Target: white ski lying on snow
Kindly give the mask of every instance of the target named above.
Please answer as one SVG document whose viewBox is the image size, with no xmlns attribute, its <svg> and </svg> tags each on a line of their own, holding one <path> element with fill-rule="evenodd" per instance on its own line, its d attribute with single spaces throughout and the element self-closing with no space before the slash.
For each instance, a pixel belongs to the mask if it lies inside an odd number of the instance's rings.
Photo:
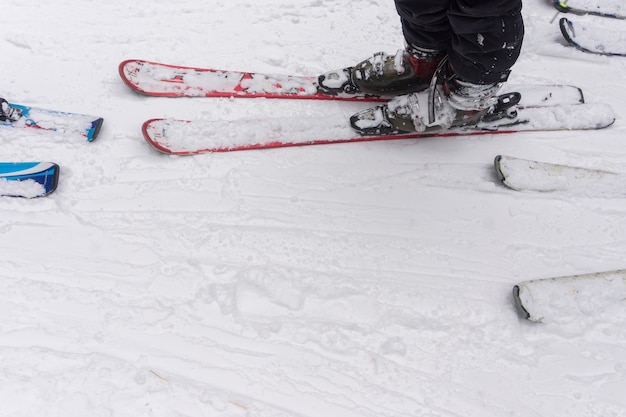
<svg viewBox="0 0 626 417">
<path fill-rule="evenodd" d="M 598 314 L 609 307 L 626 300 L 626 269 L 608 272 L 526 281 L 515 286 L 513 291 L 516 305 L 525 318 L 534 322 L 563 322 L 582 315 L 588 316 Z"/>
<path fill-rule="evenodd" d="M 574 195 L 586 197 L 621 197 L 626 196 L 626 174 L 597 169 L 570 166 L 517 158 L 509 156 L 498 155 L 495 160 L 495 166 L 496 172 L 503 184 L 512 189 L 519 191 L 558 192 L 566 192 Z"/>
<path fill-rule="evenodd" d="M 626 32 L 620 29 L 610 29 L 605 26 L 593 25 L 581 22 L 575 22 L 565 18 L 561 18 L 559 24 L 561 32 L 566 41 L 578 49 L 586 52 L 600 55 L 615 56 L 626 56 Z"/>
</svg>

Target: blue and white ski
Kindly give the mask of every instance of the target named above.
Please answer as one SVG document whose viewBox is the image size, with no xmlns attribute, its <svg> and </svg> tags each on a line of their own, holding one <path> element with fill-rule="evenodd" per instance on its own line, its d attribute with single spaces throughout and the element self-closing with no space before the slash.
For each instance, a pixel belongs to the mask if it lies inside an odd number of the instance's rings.
<svg viewBox="0 0 626 417">
<path fill-rule="evenodd" d="M 53 192 L 57 187 L 60 169 L 57 164 L 50 162 L 0 162 L 0 196 L 4 196 L 30 198 L 43 197 Z"/>
<path fill-rule="evenodd" d="M 79 134 L 85 137 L 89 141 L 95 140 L 99 132 L 103 122 L 103 118 L 94 116 L 32 107 L 19 104 L 9 103 L 10 106 L 19 109 L 22 113 L 22 117 L 18 120 L 14 122 L 6 121 L 0 121 L 0 126 L 6 127 L 23 128 L 31 128 L 70 134 Z"/>
</svg>

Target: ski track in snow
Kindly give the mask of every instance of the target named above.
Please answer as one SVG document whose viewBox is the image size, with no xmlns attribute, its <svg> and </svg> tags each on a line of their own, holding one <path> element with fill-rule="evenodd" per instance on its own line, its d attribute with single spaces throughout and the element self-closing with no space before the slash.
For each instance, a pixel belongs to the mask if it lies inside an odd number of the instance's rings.
<svg viewBox="0 0 626 417">
<path fill-rule="evenodd" d="M 626 201 L 621 198 L 586 198 L 573 195 L 512 192 L 498 184 L 491 166 L 496 154 L 626 172 L 625 129 L 621 116 L 613 127 L 602 131 L 545 133 L 349 144 L 179 157 L 159 155 L 141 140 L 140 123 L 151 117 L 206 119 L 329 114 L 338 105 L 359 110 L 364 104 L 267 100 L 162 99 L 137 96 L 123 85 L 116 72 L 120 60 L 138 58 L 192 66 L 310 75 L 354 63 L 381 49 L 391 54 L 404 45 L 392 1 L 305 0 L 294 3 L 276 0 L 140 1 L 132 3 L 61 0 L 47 4 L 9 3 L 3 6 L 0 68 L 4 74 L 0 95 L 18 103 L 103 116 L 106 124 L 93 144 L 79 137 L 0 129 L 4 161 L 54 160 L 62 167 L 59 188 L 51 197 L 32 200 L 0 198 L 0 220 L 0 416 L 247 416 L 262 417 L 305 416 L 379 417 L 626 416 L 626 313 L 621 303 L 593 316 L 572 316 L 568 322 L 538 325 L 521 320 L 512 305 L 511 288 L 523 280 L 625 268 Z M 527 37 L 510 82 L 543 84 L 555 81 L 582 86 L 589 102 L 607 102 L 624 115 L 626 59 L 589 56 L 563 45 L 548 0 L 529 0 L 524 3 Z"/>
</svg>

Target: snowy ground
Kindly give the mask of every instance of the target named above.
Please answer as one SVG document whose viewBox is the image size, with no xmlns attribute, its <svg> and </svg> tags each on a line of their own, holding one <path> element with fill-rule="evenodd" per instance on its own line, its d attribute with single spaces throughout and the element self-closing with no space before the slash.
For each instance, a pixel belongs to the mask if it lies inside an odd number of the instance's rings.
<svg viewBox="0 0 626 417">
<path fill-rule="evenodd" d="M 622 198 L 598 198 L 514 192 L 498 185 L 490 166 L 496 153 L 626 172 L 626 124 L 622 118 L 604 131 L 544 133 L 336 145 L 183 157 L 159 155 L 142 142 L 139 127 L 146 118 L 165 116 L 189 118 L 321 114 L 350 104 L 257 100 L 140 98 L 124 87 L 116 72 L 120 60 L 138 58 L 197 66 L 309 75 L 354 63 L 381 49 L 392 53 L 403 44 L 392 0 L 296 0 L 123 1 L 59 0 L 52 2 L 6 2 L 0 15 L 0 94 L 14 102 L 102 116 L 106 122 L 97 142 L 12 129 L 0 129 L 3 161 L 53 160 L 63 167 L 58 192 L 43 200 L 0 198 L 0 416 L 103 416 L 394 417 L 398 416 L 459 417 L 626 417 L 626 314 L 623 304 L 554 324 L 534 324 L 520 319 L 511 301 L 511 286 L 523 280 L 626 268 L 626 201 Z M 590 101 L 608 102 L 620 116 L 626 113 L 626 59 L 589 56 L 564 46 L 547 0 L 525 1 L 527 39 L 510 82 L 579 84 Z"/>
</svg>

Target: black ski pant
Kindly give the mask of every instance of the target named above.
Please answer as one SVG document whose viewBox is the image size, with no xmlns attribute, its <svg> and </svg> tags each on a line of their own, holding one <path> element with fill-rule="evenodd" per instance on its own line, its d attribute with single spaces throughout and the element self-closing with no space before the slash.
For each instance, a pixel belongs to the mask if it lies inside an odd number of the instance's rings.
<svg viewBox="0 0 626 417">
<path fill-rule="evenodd" d="M 524 34 L 524 28 L 521 12 L 523 0 L 395 0 L 397 11 L 401 18 L 403 32 L 406 42 L 413 46 L 447 52 L 452 70 L 463 80 L 478 84 L 487 84 L 506 81 L 511 68 L 519 56 Z"/>
</svg>

